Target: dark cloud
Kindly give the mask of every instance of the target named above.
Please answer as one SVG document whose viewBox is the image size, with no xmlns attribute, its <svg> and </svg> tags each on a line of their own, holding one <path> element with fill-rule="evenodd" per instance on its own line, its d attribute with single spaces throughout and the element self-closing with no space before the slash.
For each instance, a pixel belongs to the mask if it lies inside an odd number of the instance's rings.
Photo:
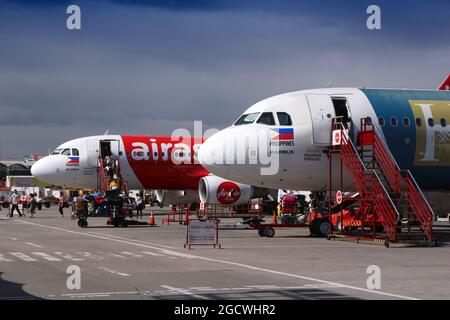
<svg viewBox="0 0 450 320">
<path fill-rule="evenodd" d="M 177 127 L 192 128 L 192 120 L 203 120 L 206 126 L 221 128 L 231 123 L 244 109 L 261 99 L 283 92 L 323 86 L 334 76 L 336 86 L 361 86 L 435 88 L 450 69 L 448 42 L 443 41 L 441 28 L 450 22 L 441 19 L 444 10 L 435 10 L 427 16 L 435 23 L 419 25 L 409 22 L 426 18 L 417 15 L 416 4 L 411 4 L 410 16 L 399 5 L 385 4 L 392 9 L 383 10 L 383 30 L 369 32 L 365 27 L 366 14 L 363 1 L 354 6 L 341 2 L 283 2 L 277 7 L 273 1 L 252 1 L 228 2 L 226 7 L 216 1 L 206 1 L 211 6 L 183 2 L 173 1 L 166 5 L 162 2 L 128 3 L 82 1 L 82 31 L 68 31 L 65 27 L 65 9 L 60 2 L 47 1 L 47 7 L 29 6 L 22 0 L 11 3 L 0 2 L 0 132 L 1 146 L 0 155 L 19 155 L 29 152 L 44 152 L 66 140 L 86 135 L 101 134 L 107 129 L 112 133 L 143 134 L 169 134 Z"/>
</svg>

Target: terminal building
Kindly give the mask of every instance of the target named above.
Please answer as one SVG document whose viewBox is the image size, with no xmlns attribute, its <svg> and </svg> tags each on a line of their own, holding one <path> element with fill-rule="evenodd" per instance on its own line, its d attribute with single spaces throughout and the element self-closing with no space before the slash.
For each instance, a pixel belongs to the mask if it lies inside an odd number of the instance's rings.
<svg viewBox="0 0 450 320">
<path fill-rule="evenodd" d="M 21 160 L 15 159 L 7 159 L 3 160 L 0 160 L 0 188 L 11 187 L 11 185 L 29 184 L 32 180 L 31 170 L 31 166 L 34 164 L 35 160 L 25 159 Z"/>
</svg>

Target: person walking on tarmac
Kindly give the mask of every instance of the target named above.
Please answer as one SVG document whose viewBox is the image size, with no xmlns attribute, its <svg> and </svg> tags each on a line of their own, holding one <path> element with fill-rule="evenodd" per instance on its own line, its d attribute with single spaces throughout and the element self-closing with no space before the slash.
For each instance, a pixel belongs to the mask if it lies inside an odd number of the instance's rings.
<svg viewBox="0 0 450 320">
<path fill-rule="evenodd" d="M 139 218 L 139 215 L 142 220 L 143 204 L 143 200 L 140 193 L 137 193 L 136 198 L 136 217 Z"/>
<path fill-rule="evenodd" d="M 66 201 L 66 199 L 63 192 L 61 190 L 60 195 L 59 201 L 58 205 L 58 208 L 60 215 L 61 218 L 64 218 L 63 208 L 64 208 Z"/>
<path fill-rule="evenodd" d="M 11 196 L 10 198 L 11 208 L 10 215 L 9 215 L 12 219 L 14 211 L 17 210 L 19 217 L 22 217 L 22 213 L 20 211 L 18 205 L 19 200 L 19 196 L 17 190 L 14 190 L 14 192 Z"/>
<path fill-rule="evenodd" d="M 33 218 L 34 214 L 35 214 L 37 205 L 37 201 L 34 193 L 31 193 L 30 196 L 31 197 L 29 211 L 30 209 L 30 218 Z"/>
</svg>

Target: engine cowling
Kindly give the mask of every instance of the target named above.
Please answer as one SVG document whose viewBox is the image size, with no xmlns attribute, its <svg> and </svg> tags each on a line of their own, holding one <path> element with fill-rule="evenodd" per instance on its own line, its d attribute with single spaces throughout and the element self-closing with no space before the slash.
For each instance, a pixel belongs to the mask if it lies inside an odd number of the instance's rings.
<svg viewBox="0 0 450 320">
<path fill-rule="evenodd" d="M 181 205 L 186 204 L 190 204 L 199 201 L 199 196 L 197 190 L 156 190 L 156 196 L 158 201 L 162 204 Z"/>
<path fill-rule="evenodd" d="M 207 176 L 200 179 L 199 184 L 199 193 L 200 201 L 209 204 L 218 204 L 228 206 L 242 205 L 248 203 L 254 194 L 255 189 L 252 186 L 238 183 L 215 176 Z"/>
</svg>

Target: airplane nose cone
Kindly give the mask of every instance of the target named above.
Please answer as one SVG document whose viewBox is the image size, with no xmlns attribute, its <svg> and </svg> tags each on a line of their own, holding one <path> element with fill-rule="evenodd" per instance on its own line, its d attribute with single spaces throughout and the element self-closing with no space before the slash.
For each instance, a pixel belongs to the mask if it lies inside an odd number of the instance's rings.
<svg viewBox="0 0 450 320">
<path fill-rule="evenodd" d="M 60 169 L 57 162 L 52 159 L 48 157 L 44 157 L 36 162 L 31 168 L 31 174 L 35 177 L 42 181 L 56 185 L 60 182 L 58 177 L 59 175 Z"/>
<path fill-rule="evenodd" d="M 212 136 L 207 139 L 202 145 L 199 150 L 198 157 L 199 161 L 203 167 L 207 169 L 209 172 L 221 177 L 226 178 L 229 169 L 225 162 L 224 143 L 224 136 L 222 132 L 218 132 Z"/>
<path fill-rule="evenodd" d="M 45 158 L 39 160 L 31 166 L 31 174 L 39 179 L 45 178 L 46 177 L 50 175 L 50 173 L 49 166 L 45 164 L 47 162 Z"/>
</svg>

